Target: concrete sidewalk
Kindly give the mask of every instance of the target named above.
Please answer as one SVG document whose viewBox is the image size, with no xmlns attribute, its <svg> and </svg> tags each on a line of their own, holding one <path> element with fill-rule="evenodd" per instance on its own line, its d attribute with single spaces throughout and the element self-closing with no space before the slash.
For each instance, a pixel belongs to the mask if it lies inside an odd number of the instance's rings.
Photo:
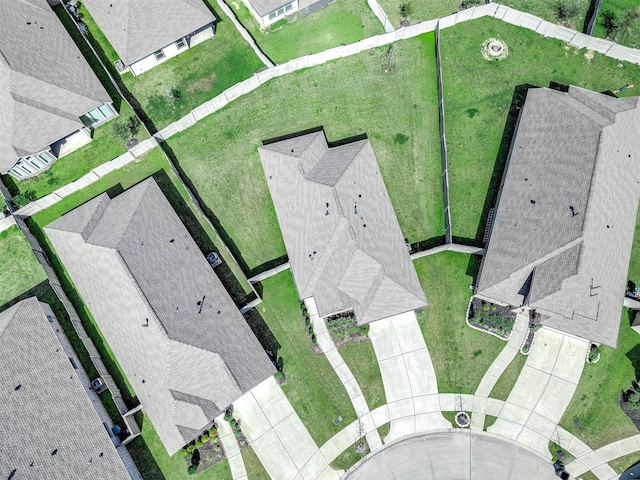
<svg viewBox="0 0 640 480">
<path fill-rule="evenodd" d="M 484 397 L 488 398 L 495 385 L 503 373 L 519 352 L 521 346 L 528 331 L 529 323 L 529 316 L 521 314 L 517 316 L 510 338 L 506 345 L 496 359 L 485 373 L 476 391 L 475 395 L 479 397 Z M 482 402 L 474 402 L 474 406 L 470 428 L 473 430 L 483 430 L 485 418 L 485 414 L 478 407 Z"/>
<path fill-rule="evenodd" d="M 415 313 L 413 311 L 371 323 L 369 332 L 379 364 L 387 401 L 388 417 L 391 422 L 390 434 L 385 438 L 385 442 L 410 434 L 451 427 L 450 423 L 441 415 L 436 376 L 425 341 L 416 319 Z M 373 418 L 376 423 L 379 419 Z"/>
<path fill-rule="evenodd" d="M 238 399 L 234 404 L 234 416 L 241 420 L 241 428 L 270 477 L 285 480 L 302 479 L 306 480 L 325 479 L 339 479 L 339 474 L 330 467 L 281 389 L 273 378 L 269 378 Z"/>
<path fill-rule="evenodd" d="M 589 344 L 586 340 L 543 328 L 536 333 L 536 341 L 519 377 L 495 423 L 488 431 L 522 443 L 550 459 L 551 455 L 547 443 L 553 439 L 556 428 L 566 409 L 576 389 L 582 373 Z"/>
<path fill-rule="evenodd" d="M 313 298 L 304 300 L 317 341 L 346 390 L 354 407 L 357 417 L 367 423 L 372 423 L 369 407 L 358 383 L 348 366 L 344 361 L 329 334 L 325 321 L 319 316 L 316 304 Z M 372 452 L 382 446 L 382 442 L 376 429 L 373 429 L 365 436 Z"/>
</svg>

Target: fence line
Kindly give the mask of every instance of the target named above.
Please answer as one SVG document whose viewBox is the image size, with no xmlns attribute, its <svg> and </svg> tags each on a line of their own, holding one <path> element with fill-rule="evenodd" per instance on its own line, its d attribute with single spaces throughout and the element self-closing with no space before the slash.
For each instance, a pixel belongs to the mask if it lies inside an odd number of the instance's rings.
<svg viewBox="0 0 640 480">
<path fill-rule="evenodd" d="M 384 11 L 377 1 L 378 0 L 368 0 L 368 4 L 371 9 L 377 18 L 379 19 L 387 33 L 392 32 L 395 30 Z"/>
<path fill-rule="evenodd" d="M 0 219 L 0 232 L 1 232 L 10 228 L 16 224 L 15 218 L 12 216 L 7 216 L 7 217 Z"/>
<path fill-rule="evenodd" d="M 592 35 L 599 10 L 600 9 L 602 0 L 595 0 L 593 11 L 591 17 L 588 22 L 586 30 L 584 33 L 590 36 Z"/>
</svg>

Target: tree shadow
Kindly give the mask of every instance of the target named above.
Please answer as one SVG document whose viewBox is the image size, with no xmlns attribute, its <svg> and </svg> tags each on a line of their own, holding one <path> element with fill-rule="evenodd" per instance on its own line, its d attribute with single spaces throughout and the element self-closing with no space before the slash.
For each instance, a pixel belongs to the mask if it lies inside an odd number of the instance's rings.
<svg viewBox="0 0 640 480">
<path fill-rule="evenodd" d="M 475 237 L 471 239 L 469 238 L 453 236 L 453 242 L 466 245 L 479 246 L 483 246 L 483 239 L 490 211 L 496 204 L 512 141 L 521 109 L 525 102 L 527 93 L 530 88 L 538 88 L 534 85 L 526 84 L 515 86 L 499 149 L 497 155 L 488 189 L 485 197 L 485 201 L 479 225 Z"/>
<path fill-rule="evenodd" d="M 635 346 L 625 354 L 630 361 L 633 366 L 635 374 L 635 379 L 640 378 L 640 344 Z"/>
</svg>

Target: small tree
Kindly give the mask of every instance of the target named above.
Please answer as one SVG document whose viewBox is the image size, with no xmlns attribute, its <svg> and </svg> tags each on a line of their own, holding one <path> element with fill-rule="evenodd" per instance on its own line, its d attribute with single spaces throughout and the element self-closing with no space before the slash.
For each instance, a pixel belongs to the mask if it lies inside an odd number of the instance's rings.
<svg viewBox="0 0 640 480">
<path fill-rule="evenodd" d="M 570 0 L 559 0 L 555 6 L 555 14 L 556 18 L 562 22 L 569 22 L 580 14 L 580 6 L 579 2 Z"/>
<path fill-rule="evenodd" d="M 359 417 L 356 424 L 358 441 L 355 444 L 355 451 L 360 457 L 364 457 L 368 451 L 368 446 L 365 437 L 366 432 L 362 421 L 360 417 Z"/>
<path fill-rule="evenodd" d="M 383 69 L 385 73 L 388 73 L 392 68 L 396 66 L 396 57 L 393 44 L 391 44 L 387 49 L 384 55 L 385 61 L 385 63 Z"/>
<path fill-rule="evenodd" d="M 128 117 L 126 126 L 131 138 L 135 138 L 135 136 L 139 133 L 140 127 L 140 123 L 137 118 L 133 115 L 132 115 Z"/>
<path fill-rule="evenodd" d="M 613 37 L 617 31 L 619 27 L 619 23 L 617 17 L 615 13 L 611 11 L 604 11 L 602 14 L 602 25 L 605 29 L 606 37 Z"/>
<path fill-rule="evenodd" d="M 197 473 L 197 471 L 198 465 L 195 465 L 193 464 L 189 466 L 187 471 L 188 475 L 192 475 Z"/>
<path fill-rule="evenodd" d="M 412 12 L 412 7 L 410 3 L 401 3 L 399 7 L 399 13 L 403 20 L 405 20 L 411 16 Z"/>
<path fill-rule="evenodd" d="M 113 121 L 112 126 L 113 132 L 116 137 L 121 139 L 125 142 L 129 140 L 130 136 L 129 135 L 129 130 L 127 126 L 124 122 L 118 120 L 114 122 Z"/>
</svg>

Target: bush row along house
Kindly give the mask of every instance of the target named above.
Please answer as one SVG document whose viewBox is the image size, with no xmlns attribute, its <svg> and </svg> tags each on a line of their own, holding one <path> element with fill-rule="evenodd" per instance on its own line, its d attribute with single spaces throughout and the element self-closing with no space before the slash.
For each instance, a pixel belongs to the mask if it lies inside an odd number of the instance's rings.
<svg viewBox="0 0 640 480">
<path fill-rule="evenodd" d="M 3 113 L 0 119 L 0 173 L 8 173 L 18 179 L 34 176 L 46 169 L 59 158 L 91 141 L 89 130 L 109 120 L 117 114 L 110 97 L 53 11 L 45 0 L 6 0 L 0 3 L 0 104 Z"/>
<path fill-rule="evenodd" d="M 640 196 L 640 118 L 639 97 L 621 99 L 571 86 L 566 93 L 546 88 L 529 90 L 517 124 L 499 193 L 497 207 L 475 292 L 482 299 L 516 308 L 524 306 L 533 310 L 543 325 L 599 343 L 616 347 Z"/>
<path fill-rule="evenodd" d="M 172 455 L 212 426 L 214 419 L 243 394 L 275 373 L 274 366 L 222 284 L 152 177 L 112 199 L 105 193 L 71 211 L 45 227 L 46 233 L 134 390 L 139 401 L 168 453 Z"/>
</svg>

